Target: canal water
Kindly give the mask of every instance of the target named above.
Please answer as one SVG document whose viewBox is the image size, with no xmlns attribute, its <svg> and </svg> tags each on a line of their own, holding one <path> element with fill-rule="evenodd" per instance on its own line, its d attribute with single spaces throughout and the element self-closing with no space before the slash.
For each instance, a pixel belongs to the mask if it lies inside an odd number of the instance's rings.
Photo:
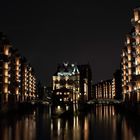
<svg viewBox="0 0 140 140">
<path fill-rule="evenodd" d="M 70 116 L 67 118 L 51 118 L 51 111 L 49 107 L 40 107 L 35 109 L 30 112 L 23 115 L 17 114 L 13 114 L 6 117 L 0 119 L 0 140 L 140 140 L 140 123 L 139 118 L 137 118 L 127 115 L 121 114 L 123 113 L 118 113 L 114 107 L 115 106 L 103 106 L 99 105 L 95 107 L 94 107 L 89 111 L 80 113 L 79 115 L 75 116 Z"/>
</svg>

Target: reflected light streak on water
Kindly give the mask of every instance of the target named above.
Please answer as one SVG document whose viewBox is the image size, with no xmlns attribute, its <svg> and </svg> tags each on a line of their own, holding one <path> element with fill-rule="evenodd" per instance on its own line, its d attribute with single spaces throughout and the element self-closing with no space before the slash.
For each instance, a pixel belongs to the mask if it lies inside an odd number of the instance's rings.
<svg viewBox="0 0 140 140">
<path fill-rule="evenodd" d="M 86 140 L 90 139 L 97 140 L 140 140 L 140 120 L 139 122 L 134 119 L 128 117 L 117 112 L 114 108 L 114 106 L 103 106 L 99 105 L 95 107 L 94 107 L 88 112 L 83 112 L 76 116 L 71 117 L 67 118 L 58 118 L 52 119 L 50 114 L 50 110 L 45 108 L 39 108 L 33 111 L 28 114 L 24 114 L 23 116 L 19 115 L 13 115 L 9 117 L 1 119 L 0 120 L 0 140 L 55 140 Z"/>
<path fill-rule="evenodd" d="M 60 127 L 61 123 L 60 125 L 60 119 L 58 119 L 57 124 L 57 128 L 58 136 L 60 136 L 61 128 Z"/>
</svg>

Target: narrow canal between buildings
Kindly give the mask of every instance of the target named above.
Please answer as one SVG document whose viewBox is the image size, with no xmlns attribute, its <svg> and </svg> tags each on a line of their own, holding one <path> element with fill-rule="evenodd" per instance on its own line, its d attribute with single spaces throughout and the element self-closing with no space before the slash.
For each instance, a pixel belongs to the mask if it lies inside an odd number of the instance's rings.
<svg viewBox="0 0 140 140">
<path fill-rule="evenodd" d="M 11 115 L 0 119 L 0 140 L 140 140 L 140 120 L 117 112 L 114 106 L 103 106 L 99 105 L 95 107 L 93 107 L 90 111 L 81 113 L 77 116 L 73 116 L 68 118 L 51 118 L 51 111 L 49 107 L 39 107 L 32 111 L 27 114 L 22 115 L 16 114 Z"/>
</svg>

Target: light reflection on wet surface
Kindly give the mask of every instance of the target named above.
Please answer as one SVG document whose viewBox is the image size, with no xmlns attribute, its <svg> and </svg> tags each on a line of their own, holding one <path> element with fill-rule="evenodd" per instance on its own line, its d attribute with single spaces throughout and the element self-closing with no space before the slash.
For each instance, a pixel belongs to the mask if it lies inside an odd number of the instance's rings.
<svg viewBox="0 0 140 140">
<path fill-rule="evenodd" d="M 97 106 L 94 108 L 86 113 L 81 113 L 77 116 L 66 118 L 59 118 L 51 119 L 51 117 L 49 107 L 47 108 L 38 108 L 31 113 L 22 116 L 20 115 L 14 115 L 1 119 L 0 120 L 0 140 L 87 140 L 91 139 L 96 140 L 140 140 L 140 123 L 133 119 L 120 114 L 115 112 L 114 106 Z"/>
</svg>

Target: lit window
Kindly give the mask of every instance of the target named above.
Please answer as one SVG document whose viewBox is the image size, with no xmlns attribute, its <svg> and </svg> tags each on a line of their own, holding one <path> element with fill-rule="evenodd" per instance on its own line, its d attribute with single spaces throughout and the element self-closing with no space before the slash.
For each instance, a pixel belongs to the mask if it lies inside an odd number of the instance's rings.
<svg viewBox="0 0 140 140">
<path fill-rule="evenodd" d="M 5 63 L 4 66 L 5 69 L 8 69 L 8 63 Z"/>
<path fill-rule="evenodd" d="M 4 93 L 8 93 L 8 86 L 5 86 L 4 89 Z"/>
<path fill-rule="evenodd" d="M 131 53 L 131 49 L 128 49 L 128 53 L 130 54 Z"/>
<path fill-rule="evenodd" d="M 137 65 L 137 61 L 135 61 L 135 65 Z"/>
<path fill-rule="evenodd" d="M 137 21 L 139 20 L 139 15 L 138 10 L 135 10 L 134 15 L 134 20 Z"/>
<path fill-rule="evenodd" d="M 8 77 L 5 77 L 4 82 L 7 83 L 8 83 Z"/>
<path fill-rule="evenodd" d="M 123 56 L 125 56 L 125 53 L 123 51 Z"/>
<path fill-rule="evenodd" d="M 6 47 L 4 50 L 4 54 L 7 55 L 9 54 L 9 48 Z"/>
<path fill-rule="evenodd" d="M 16 60 L 16 65 L 19 65 L 19 59 Z"/>
<path fill-rule="evenodd" d="M 127 37 L 127 44 L 130 44 L 130 39 L 131 38 Z"/>
<path fill-rule="evenodd" d="M 128 60 L 131 61 L 131 55 L 128 55 Z"/>
</svg>

